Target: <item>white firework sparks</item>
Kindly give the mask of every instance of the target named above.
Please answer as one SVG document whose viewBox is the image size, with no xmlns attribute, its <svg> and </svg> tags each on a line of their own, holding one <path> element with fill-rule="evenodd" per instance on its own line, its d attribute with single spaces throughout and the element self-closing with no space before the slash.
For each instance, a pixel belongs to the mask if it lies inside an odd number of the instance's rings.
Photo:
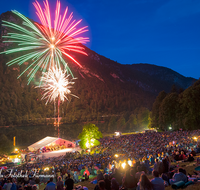
<svg viewBox="0 0 200 190">
<path fill-rule="evenodd" d="M 49 102 L 57 100 L 55 99 L 58 98 L 59 98 L 61 102 L 65 102 L 64 101 L 66 98 L 68 101 L 67 95 L 71 95 L 77 98 L 79 98 L 75 95 L 71 94 L 71 90 L 70 89 L 74 83 L 69 80 L 70 74 L 67 75 L 66 72 L 61 69 L 58 69 L 57 67 L 55 68 L 49 69 L 48 72 L 44 72 L 42 77 L 41 78 L 41 83 L 43 83 L 39 86 L 36 87 L 39 88 L 40 88 L 45 91 L 44 92 L 42 98 L 43 99 L 47 99 L 46 104 Z"/>
</svg>

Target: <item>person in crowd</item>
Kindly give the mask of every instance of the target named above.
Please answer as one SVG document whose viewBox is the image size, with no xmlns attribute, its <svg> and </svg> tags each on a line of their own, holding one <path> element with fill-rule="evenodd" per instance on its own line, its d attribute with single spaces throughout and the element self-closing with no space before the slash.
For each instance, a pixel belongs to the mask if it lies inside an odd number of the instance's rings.
<svg viewBox="0 0 200 190">
<path fill-rule="evenodd" d="M 33 185 L 32 188 L 32 190 L 37 190 L 37 186 L 35 185 Z"/>
<path fill-rule="evenodd" d="M 183 160 L 187 159 L 187 157 L 184 152 L 185 151 L 181 151 L 181 154 L 179 156 L 179 160 Z"/>
<path fill-rule="evenodd" d="M 37 184 L 41 183 L 40 182 L 40 181 L 39 177 L 36 177 L 35 182 Z"/>
<path fill-rule="evenodd" d="M 87 168 L 86 168 L 84 172 L 83 171 L 83 176 L 85 181 L 89 180 L 90 173 Z"/>
<path fill-rule="evenodd" d="M 32 190 L 32 185 L 31 187 L 30 183 L 29 183 L 25 185 L 24 188 L 26 190 Z M 46 190 L 46 188 L 44 189 Z M 54 190 L 53 188 L 52 190 Z"/>
<path fill-rule="evenodd" d="M 155 170 L 153 170 L 152 174 L 154 178 L 151 180 L 151 182 L 153 186 L 153 190 L 165 190 L 164 180 L 160 177 L 159 176 L 159 172 Z"/>
<path fill-rule="evenodd" d="M 127 189 L 129 190 L 133 190 L 136 189 L 137 185 L 137 180 L 135 176 L 136 175 L 135 168 L 132 168 L 128 169 L 125 173 L 125 175 L 122 181 L 122 186 Z"/>
<path fill-rule="evenodd" d="M 88 181 L 89 179 L 89 175 L 88 177 L 87 173 L 85 173 L 84 176 L 83 176 L 85 181 Z"/>
<path fill-rule="evenodd" d="M 97 181 L 104 180 L 104 178 L 103 174 L 99 169 L 97 172 Z"/>
<path fill-rule="evenodd" d="M 10 190 L 17 190 L 16 180 L 14 179 L 13 178 L 13 182 L 11 187 Z"/>
<path fill-rule="evenodd" d="M 169 170 L 170 170 L 171 164 L 171 160 L 169 156 L 165 156 L 165 158 L 167 161 Z"/>
<path fill-rule="evenodd" d="M 27 177 L 24 178 L 24 183 L 25 185 L 29 183 L 29 178 Z"/>
<path fill-rule="evenodd" d="M 50 180 L 50 182 L 46 185 L 45 190 L 56 190 L 56 185 L 53 181 L 53 177 L 51 177 Z"/>
<path fill-rule="evenodd" d="M 150 172 L 150 163 L 149 159 L 146 158 L 144 164 L 144 165 L 146 169 L 145 168 L 146 172 L 144 173 L 149 174 Z"/>
<path fill-rule="evenodd" d="M 149 161 L 150 159 L 150 164 L 153 165 L 154 165 L 155 161 L 155 159 L 153 155 L 151 155 Z"/>
<path fill-rule="evenodd" d="M 161 176 L 162 173 L 164 173 L 164 166 L 163 161 L 159 161 L 161 162 L 158 162 L 158 170 L 157 170 Z"/>
<path fill-rule="evenodd" d="M 74 187 L 74 181 L 75 180 L 71 179 L 71 175 L 69 173 L 68 176 L 65 182 L 65 186 L 67 190 L 72 190 Z"/>
<path fill-rule="evenodd" d="M 107 190 L 105 187 L 105 181 L 103 180 L 101 180 L 98 182 L 99 190 Z"/>
<path fill-rule="evenodd" d="M 12 184 L 10 180 L 6 180 L 8 181 L 4 184 L 3 189 L 8 190 L 10 190 L 12 186 Z"/>
<path fill-rule="evenodd" d="M 112 178 L 114 178 L 121 187 L 122 183 L 122 176 L 120 172 L 116 167 L 115 170 L 115 171 L 113 175 L 112 174 Z"/>
<path fill-rule="evenodd" d="M 189 154 L 193 154 L 191 155 L 196 156 L 196 151 L 195 153 L 194 149 L 191 149 L 191 153 Z"/>
<path fill-rule="evenodd" d="M 64 184 L 62 180 L 61 176 L 58 177 L 57 186 L 57 190 L 64 190 Z"/>
<path fill-rule="evenodd" d="M 162 173 L 168 173 L 169 171 L 169 163 L 167 159 L 168 158 L 164 158 L 162 161 Z"/>
<path fill-rule="evenodd" d="M 0 179 L 0 190 L 2 190 L 2 179 Z"/>
<path fill-rule="evenodd" d="M 137 188 L 137 190 L 153 190 L 153 185 L 152 184 L 146 175 L 147 174 L 141 174 L 139 182 Z"/>
<path fill-rule="evenodd" d="M 146 172 L 142 171 L 142 167 L 141 166 L 137 166 L 137 174 L 136 172 L 135 177 L 137 181 L 138 182 L 140 178 L 141 174 L 146 174 L 144 173 Z"/>
<path fill-rule="evenodd" d="M 61 173 L 59 168 L 56 172 L 56 183 L 58 181 L 58 177 L 61 176 Z"/>
<path fill-rule="evenodd" d="M 30 178 L 29 181 L 29 182 L 31 186 L 35 184 L 36 183 L 34 178 Z"/>
<path fill-rule="evenodd" d="M 189 162 L 195 161 L 194 160 L 194 158 L 192 154 L 189 154 L 189 155 L 186 161 Z"/>
<path fill-rule="evenodd" d="M 84 177 L 86 173 L 87 175 L 89 180 L 90 173 L 87 168 L 83 173 Z"/>
<path fill-rule="evenodd" d="M 114 178 L 112 178 L 111 181 L 111 190 L 119 190 L 119 185 L 116 179 Z"/>
<path fill-rule="evenodd" d="M 172 178 L 173 179 L 169 179 L 169 181 L 170 185 L 177 182 L 182 181 L 184 181 L 186 183 L 188 180 L 186 175 L 186 171 L 182 168 L 179 168 L 178 171 L 178 173 L 175 173 Z"/>
<path fill-rule="evenodd" d="M 105 189 L 107 190 L 111 190 L 111 180 L 109 179 L 109 175 L 107 174 L 104 175 Z"/>
<path fill-rule="evenodd" d="M 153 169 L 157 171 L 159 170 L 159 163 L 158 159 L 156 159 L 154 165 Z"/>
<path fill-rule="evenodd" d="M 79 181 L 77 171 L 75 171 L 73 176 L 74 180 L 74 183 L 78 183 Z"/>
<path fill-rule="evenodd" d="M 179 152 L 177 150 L 174 155 L 174 159 L 175 161 L 179 161 L 180 157 Z"/>
</svg>

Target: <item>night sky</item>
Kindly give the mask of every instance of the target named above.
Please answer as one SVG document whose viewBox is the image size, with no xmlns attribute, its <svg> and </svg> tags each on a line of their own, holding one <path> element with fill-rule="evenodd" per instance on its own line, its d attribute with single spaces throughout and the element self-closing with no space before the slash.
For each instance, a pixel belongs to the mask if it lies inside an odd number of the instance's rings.
<svg viewBox="0 0 200 190">
<path fill-rule="evenodd" d="M 89 29 L 86 36 L 90 36 L 90 41 L 87 46 L 99 54 L 118 62 L 122 64 L 145 63 L 153 64 L 170 68 L 185 76 L 189 77 L 200 78 L 200 0 L 122 0 L 69 0 L 67 1 L 61 0 L 61 4 L 63 11 L 67 5 L 69 8 L 69 12 L 74 12 L 74 19 L 83 19 L 82 26 L 88 25 Z M 35 13 L 35 9 L 32 4 L 33 0 L 2 0 L 0 6 L 0 14 L 7 11 L 16 10 L 28 17 L 39 22 L 39 21 Z M 55 8 L 56 0 L 49 0 L 52 11 L 53 12 Z M 37 1 L 43 6 L 42 0 Z"/>
</svg>

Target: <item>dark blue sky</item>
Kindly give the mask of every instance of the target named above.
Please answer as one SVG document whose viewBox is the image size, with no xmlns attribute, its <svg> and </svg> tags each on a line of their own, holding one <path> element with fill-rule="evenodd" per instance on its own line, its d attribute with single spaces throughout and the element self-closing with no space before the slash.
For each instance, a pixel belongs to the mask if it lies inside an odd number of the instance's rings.
<svg viewBox="0 0 200 190">
<path fill-rule="evenodd" d="M 98 53 L 106 57 L 123 64 L 142 63 L 149 63 L 170 68 L 185 76 L 189 77 L 200 78 L 200 0 L 115 0 L 69 0 L 67 1 L 61 0 L 61 5 L 63 9 L 68 6 L 70 12 L 74 11 L 74 18 L 79 19 L 83 18 L 83 25 L 88 25 L 90 30 L 87 34 L 90 38 L 90 43 L 87 44 L 88 47 Z M 38 21 L 37 17 L 35 13 L 35 9 L 32 4 L 33 0 L 4 0 L 0 6 L 0 14 L 9 10 L 16 10 L 28 17 Z M 52 10 L 55 8 L 56 0 L 49 0 Z M 42 4 L 41 0 L 38 1 Z"/>
</svg>

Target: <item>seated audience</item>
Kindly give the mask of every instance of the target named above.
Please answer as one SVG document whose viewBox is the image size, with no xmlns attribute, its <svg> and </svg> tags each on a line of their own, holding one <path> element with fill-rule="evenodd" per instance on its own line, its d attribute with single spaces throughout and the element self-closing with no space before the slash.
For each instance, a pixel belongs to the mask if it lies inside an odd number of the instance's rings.
<svg viewBox="0 0 200 190">
<path fill-rule="evenodd" d="M 153 190 L 164 190 L 165 188 L 164 181 L 160 176 L 159 178 L 159 174 L 158 171 L 154 170 L 153 170 L 152 174 L 154 178 L 151 180 L 151 182 L 153 186 Z"/>
<path fill-rule="evenodd" d="M 183 168 L 179 168 L 178 173 L 175 173 L 172 178 L 173 179 L 169 179 L 169 181 L 170 185 L 177 182 L 182 181 L 184 181 L 186 183 L 188 181 L 185 170 Z"/>
<path fill-rule="evenodd" d="M 137 188 L 137 190 L 153 190 L 153 186 L 152 183 L 151 183 L 146 175 L 147 174 L 141 174 L 139 182 Z"/>
</svg>

